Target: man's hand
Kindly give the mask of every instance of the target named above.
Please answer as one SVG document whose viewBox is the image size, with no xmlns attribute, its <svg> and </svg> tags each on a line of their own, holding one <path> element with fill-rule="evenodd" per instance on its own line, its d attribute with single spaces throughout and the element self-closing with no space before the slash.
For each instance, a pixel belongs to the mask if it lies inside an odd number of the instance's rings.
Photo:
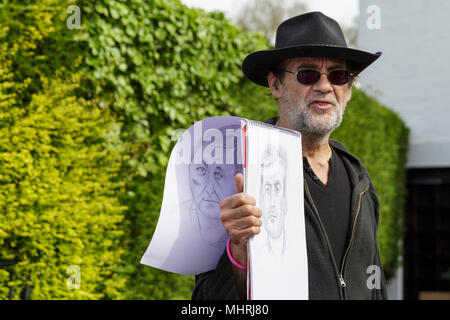
<svg viewBox="0 0 450 320">
<path fill-rule="evenodd" d="M 256 203 L 254 197 L 244 193 L 243 192 L 244 179 L 241 173 L 235 175 L 234 180 L 237 193 L 220 201 L 220 217 L 226 231 L 231 238 L 230 250 L 234 259 L 238 261 L 240 264 L 247 265 L 247 242 L 250 237 L 259 233 L 262 224 L 261 215 L 261 210 L 255 206 Z"/>
</svg>

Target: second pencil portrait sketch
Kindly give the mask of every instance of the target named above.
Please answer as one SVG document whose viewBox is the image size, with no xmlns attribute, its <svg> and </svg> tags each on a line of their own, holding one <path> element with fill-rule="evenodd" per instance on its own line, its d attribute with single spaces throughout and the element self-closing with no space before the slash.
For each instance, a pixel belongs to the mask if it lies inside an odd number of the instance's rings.
<svg viewBox="0 0 450 320">
<path fill-rule="evenodd" d="M 286 235 L 285 220 L 287 212 L 286 193 L 286 179 L 287 159 L 286 154 L 278 144 L 270 143 L 264 148 L 261 159 L 261 172 L 260 195 L 260 200 L 262 212 L 263 225 L 266 235 L 265 245 L 267 252 L 275 256 L 280 256 L 284 254 L 286 246 Z"/>
</svg>

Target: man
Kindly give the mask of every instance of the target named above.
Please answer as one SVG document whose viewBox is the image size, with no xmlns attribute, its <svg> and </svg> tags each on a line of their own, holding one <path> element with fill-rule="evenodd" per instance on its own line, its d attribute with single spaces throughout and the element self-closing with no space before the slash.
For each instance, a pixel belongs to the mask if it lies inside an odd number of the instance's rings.
<svg viewBox="0 0 450 320">
<path fill-rule="evenodd" d="M 266 212 L 263 216 L 263 226 L 267 235 L 266 244 L 266 248 L 267 252 L 275 256 L 279 256 L 284 253 L 286 244 L 284 223 L 287 207 L 285 193 L 286 167 L 286 157 L 283 151 L 275 146 L 269 144 L 264 152 L 261 167 L 261 188 L 260 195 L 262 212 Z"/>
<path fill-rule="evenodd" d="M 376 266 L 382 271 L 377 243 L 378 211 L 379 205 L 370 177 L 361 162 L 347 151 L 339 142 L 329 139 L 331 132 L 341 123 L 346 105 L 351 96 L 353 78 L 381 55 L 348 48 L 343 34 L 337 22 L 319 12 L 311 12 L 287 20 L 278 27 L 275 49 L 255 52 L 245 58 L 242 68 L 247 78 L 260 85 L 269 87 L 278 105 L 279 117 L 266 120 L 271 124 L 296 130 L 302 134 L 302 149 L 304 166 L 305 222 L 308 258 L 309 299 L 386 299 L 385 280 L 381 271 L 380 287 L 375 288 L 366 283 L 371 274 L 366 272 Z M 221 201 L 221 220 L 230 238 L 228 252 L 223 255 L 214 271 L 196 276 L 196 286 L 193 293 L 193 299 L 246 299 L 246 272 L 243 267 L 247 264 L 247 240 L 261 231 L 261 210 L 257 208 L 253 197 L 243 193 L 243 176 L 239 174 L 235 176 L 236 194 Z"/>
</svg>

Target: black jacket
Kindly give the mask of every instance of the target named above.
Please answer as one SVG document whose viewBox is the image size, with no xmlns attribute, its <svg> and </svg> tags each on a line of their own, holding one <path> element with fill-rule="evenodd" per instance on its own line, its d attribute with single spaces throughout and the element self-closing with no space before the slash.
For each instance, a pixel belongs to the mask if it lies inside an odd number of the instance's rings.
<svg viewBox="0 0 450 320">
<path fill-rule="evenodd" d="M 309 287 L 309 299 L 387 299 L 385 280 L 379 255 L 379 251 L 377 243 L 377 232 L 379 217 L 379 203 L 374 188 L 367 171 L 359 160 L 348 152 L 341 143 L 330 139 L 330 146 L 338 153 L 347 169 L 352 186 L 351 205 L 351 226 L 348 246 L 342 263 L 339 267 L 335 261 L 327 235 L 309 191 L 306 181 L 304 181 L 304 197 L 305 221 L 308 261 Z M 224 252 L 215 270 L 195 276 L 195 287 L 191 299 L 239 299 L 234 282 L 230 264 L 226 252 Z M 379 274 L 379 282 L 375 277 Z"/>
</svg>

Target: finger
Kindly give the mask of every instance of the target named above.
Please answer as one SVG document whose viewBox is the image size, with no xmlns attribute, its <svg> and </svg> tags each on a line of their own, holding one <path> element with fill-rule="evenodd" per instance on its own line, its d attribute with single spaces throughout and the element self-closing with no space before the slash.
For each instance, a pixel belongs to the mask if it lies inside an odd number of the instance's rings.
<svg viewBox="0 0 450 320">
<path fill-rule="evenodd" d="M 262 225 L 262 220 L 252 215 L 253 216 L 247 216 L 240 219 L 236 220 L 232 222 L 234 230 L 235 229 L 241 230 L 253 227 L 261 227 Z"/>
<path fill-rule="evenodd" d="M 246 204 L 233 209 L 231 209 L 231 214 L 235 220 L 236 219 L 237 219 L 249 216 L 253 216 L 259 218 L 262 216 L 262 212 L 260 208 L 256 207 L 252 204 Z"/>
<path fill-rule="evenodd" d="M 244 178 L 242 174 L 240 173 L 239 173 L 234 176 L 234 180 L 236 189 L 236 192 L 239 193 L 243 192 L 244 184 Z"/>
<path fill-rule="evenodd" d="M 237 208 L 243 206 L 249 205 L 254 206 L 256 205 L 256 202 L 254 197 L 248 194 L 244 193 L 239 193 L 234 195 L 233 194 L 230 204 L 231 208 Z"/>
<path fill-rule="evenodd" d="M 229 197 L 222 199 L 219 204 L 221 209 L 234 208 L 236 208 L 245 205 L 256 205 L 256 202 L 253 196 L 240 192 Z"/>
<path fill-rule="evenodd" d="M 231 241 L 235 244 L 239 245 L 240 244 L 245 244 L 248 240 L 251 237 L 260 233 L 260 227 L 256 226 L 255 226 L 243 229 L 234 229 L 229 233 Z"/>
<path fill-rule="evenodd" d="M 221 220 L 224 225 L 229 223 L 233 225 L 237 220 L 242 219 L 247 217 L 251 217 L 260 218 L 261 216 L 261 209 L 258 208 L 252 205 L 244 205 L 239 207 L 231 209 L 230 208 L 221 210 L 220 217 Z"/>
</svg>

